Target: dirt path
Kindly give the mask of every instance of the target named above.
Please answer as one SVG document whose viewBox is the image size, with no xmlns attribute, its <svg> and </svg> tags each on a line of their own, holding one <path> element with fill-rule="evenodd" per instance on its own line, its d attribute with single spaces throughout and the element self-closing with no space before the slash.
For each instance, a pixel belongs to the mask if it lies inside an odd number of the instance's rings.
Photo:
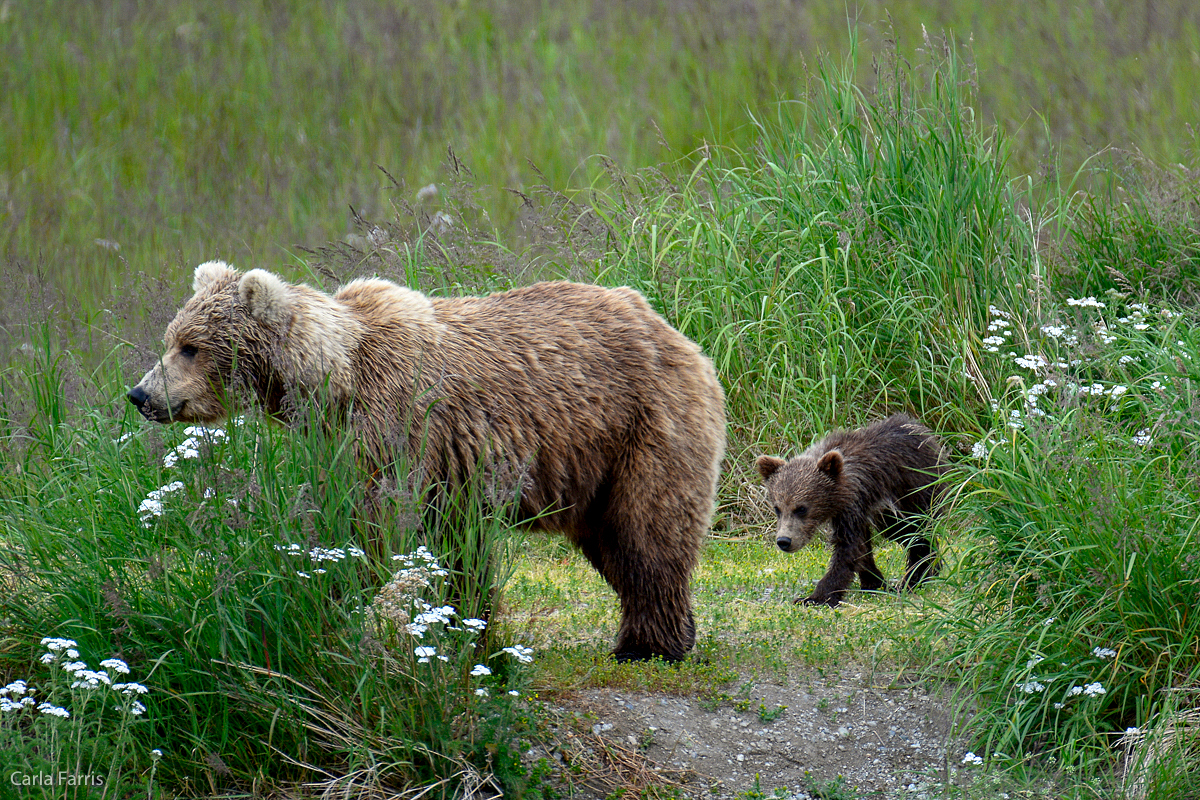
<svg viewBox="0 0 1200 800">
<path fill-rule="evenodd" d="M 898 686 L 856 670 L 833 676 L 802 676 L 785 687 L 764 682 L 745 683 L 733 703 L 724 702 L 715 708 L 694 698 L 600 689 L 583 690 L 561 700 L 564 710 L 582 715 L 583 731 L 569 751 L 553 754 L 562 764 L 574 760 L 579 772 L 591 776 L 582 797 L 605 798 L 619 785 L 635 788 L 660 776 L 677 782 L 685 796 L 718 799 L 759 795 L 808 798 L 810 787 L 825 787 L 824 797 L 921 797 L 956 774 L 963 753 L 953 745 L 950 704 L 946 697 L 928 693 L 923 685 Z M 841 776 L 844 793 L 833 794 L 830 784 Z"/>
</svg>

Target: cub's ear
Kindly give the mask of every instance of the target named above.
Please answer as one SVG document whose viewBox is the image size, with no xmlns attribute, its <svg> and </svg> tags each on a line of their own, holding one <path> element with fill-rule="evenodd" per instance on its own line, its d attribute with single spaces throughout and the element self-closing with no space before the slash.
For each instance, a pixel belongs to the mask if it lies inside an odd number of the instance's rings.
<svg viewBox="0 0 1200 800">
<path fill-rule="evenodd" d="M 843 470 L 844 464 L 843 456 L 840 451 L 835 449 L 827 452 L 819 459 L 816 466 L 818 470 L 824 473 L 830 478 L 835 480 L 839 478 Z"/>
<path fill-rule="evenodd" d="M 768 479 L 786 463 L 784 460 L 777 457 L 764 455 L 757 458 L 755 464 L 761 476 L 764 480 Z"/>
<path fill-rule="evenodd" d="M 193 291 L 197 292 L 215 281 L 236 276 L 236 271 L 224 261 L 215 260 L 202 263 L 195 268 L 193 282 Z"/>
<path fill-rule="evenodd" d="M 276 326 L 286 322 L 290 312 L 290 304 L 288 294 L 288 286 L 278 276 L 261 269 L 253 269 L 244 274 L 239 281 L 238 289 L 240 300 L 246 307 L 251 317 L 267 325 Z"/>
</svg>

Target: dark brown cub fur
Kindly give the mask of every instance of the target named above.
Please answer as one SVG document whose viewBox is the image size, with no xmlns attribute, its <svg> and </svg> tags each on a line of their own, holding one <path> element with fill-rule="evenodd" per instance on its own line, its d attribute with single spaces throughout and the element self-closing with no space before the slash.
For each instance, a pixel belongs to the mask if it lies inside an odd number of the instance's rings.
<svg viewBox="0 0 1200 800">
<path fill-rule="evenodd" d="M 901 589 L 914 588 L 937 569 L 934 543 L 922 527 L 931 514 L 936 514 L 941 487 L 939 479 L 949 469 L 943 449 L 930 430 L 906 415 L 900 413 L 855 431 L 834 431 L 789 462 L 772 456 L 760 456 L 756 462 L 779 520 L 776 544 L 786 552 L 794 552 L 808 542 L 821 524 L 830 523 L 832 555 L 827 571 L 810 596 L 795 602 L 836 606 L 857 572 L 863 590 L 885 590 L 886 583 L 873 558 L 872 529 L 907 548 L 907 567 Z"/>
</svg>

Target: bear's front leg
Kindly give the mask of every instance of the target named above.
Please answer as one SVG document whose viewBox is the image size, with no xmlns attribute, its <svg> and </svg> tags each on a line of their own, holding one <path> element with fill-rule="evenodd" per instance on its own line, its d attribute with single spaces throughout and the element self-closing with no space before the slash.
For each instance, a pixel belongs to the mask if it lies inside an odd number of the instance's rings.
<svg viewBox="0 0 1200 800">
<path fill-rule="evenodd" d="M 832 541 L 833 551 L 827 571 L 809 596 L 797 601 L 809 605 L 827 605 L 834 608 L 840 603 L 854 576 L 864 556 L 870 556 L 869 533 L 865 518 L 834 518 L 832 525 L 833 531 Z"/>
</svg>

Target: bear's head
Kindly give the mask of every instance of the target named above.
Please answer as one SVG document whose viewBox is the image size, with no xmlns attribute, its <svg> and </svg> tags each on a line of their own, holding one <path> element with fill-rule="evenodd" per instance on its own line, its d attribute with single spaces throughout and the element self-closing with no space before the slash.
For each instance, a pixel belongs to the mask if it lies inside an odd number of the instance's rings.
<svg viewBox="0 0 1200 800">
<path fill-rule="evenodd" d="M 836 448 L 815 456 L 803 454 L 787 461 L 773 456 L 759 456 L 755 463 L 765 483 L 768 495 L 778 519 L 776 542 L 778 547 L 786 552 L 794 552 L 809 542 L 818 528 L 832 518 L 845 506 L 847 489 L 843 454 Z"/>
<path fill-rule="evenodd" d="M 289 285 L 273 274 L 260 269 L 240 273 L 222 261 L 210 261 L 196 267 L 193 282 L 194 294 L 165 329 L 163 357 L 128 393 L 129 400 L 150 421 L 212 423 L 225 417 L 228 407 L 227 393 L 236 384 L 245 385 L 272 415 L 278 413 L 285 394 L 295 388 L 312 389 L 327 381 L 339 385 L 348 382 L 343 373 L 349 371 L 349 351 L 357 324 L 350 313 L 331 298 L 304 285 Z"/>
</svg>

